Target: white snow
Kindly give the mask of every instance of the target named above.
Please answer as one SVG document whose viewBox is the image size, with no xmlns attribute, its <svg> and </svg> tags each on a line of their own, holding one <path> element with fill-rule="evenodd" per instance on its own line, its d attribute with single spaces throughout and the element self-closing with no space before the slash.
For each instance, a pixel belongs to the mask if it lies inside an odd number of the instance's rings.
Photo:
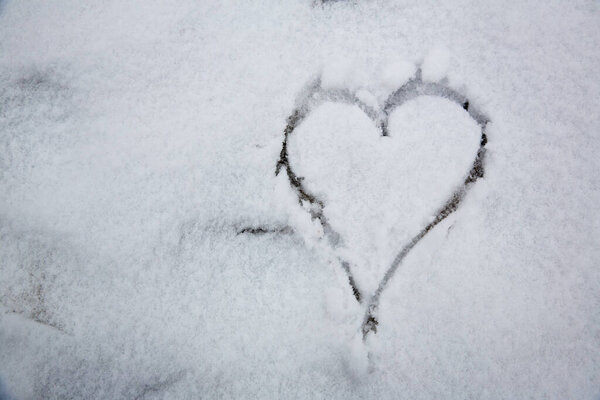
<svg viewBox="0 0 600 400">
<path fill-rule="evenodd" d="M 352 57 L 326 57 L 321 73 L 321 86 L 326 89 L 346 89 L 355 90 L 371 83 L 371 72 L 369 66 L 362 60 Z"/>
<path fill-rule="evenodd" d="M 380 72 L 378 75 L 381 86 L 389 92 L 392 92 L 400 87 L 415 75 L 416 67 L 413 63 L 399 59 L 398 61 L 387 63 L 382 67 Z"/>
<path fill-rule="evenodd" d="M 437 45 L 430 50 L 424 59 L 422 67 L 422 76 L 423 80 L 428 81 L 436 82 L 446 77 L 450 62 L 450 52 L 445 46 Z"/>
<path fill-rule="evenodd" d="M 368 106 L 374 109 L 378 109 L 380 105 L 378 100 L 376 96 L 368 90 L 366 89 L 359 89 L 355 94 L 356 98 L 363 103 Z"/>
<path fill-rule="evenodd" d="M 453 191 L 461 185 L 471 168 L 479 147 L 480 128 L 461 107 L 443 98 L 424 96 L 410 101 L 394 110 L 389 118 L 389 137 L 383 137 L 374 122 L 356 106 L 342 104 L 326 103 L 314 110 L 294 132 L 289 141 L 290 162 L 296 173 L 304 178 L 307 189 L 325 202 L 325 215 L 332 226 L 341 235 L 344 245 L 340 250 L 354 265 L 358 285 L 368 293 L 374 291 L 399 249 L 399 243 L 406 243 L 421 230 L 444 205 Z"/>
<path fill-rule="evenodd" d="M 367 378 L 368 370 L 369 368 L 368 351 L 366 346 L 363 342 L 361 333 L 357 333 L 352 339 L 352 340 L 347 351 L 347 361 L 348 368 L 353 378 L 359 381 L 359 382 Z"/>
<path fill-rule="evenodd" d="M 289 2 L 155 1 L 60 2 L 0 0 L 0 388 L 15 399 L 60 398 L 119 399 L 146 398 L 491 398 L 591 399 L 600 397 L 600 158 L 599 77 L 600 8 L 593 0 L 480 2 L 388 1 Z M 363 342 L 360 330 L 365 305 L 357 304 L 337 257 L 351 259 L 360 286 L 372 291 L 393 256 L 436 211 L 440 203 L 465 176 L 478 145 L 478 127 L 459 106 L 439 98 L 419 97 L 396 109 L 389 118 L 390 137 L 380 138 L 376 123 L 355 105 L 326 102 L 309 114 L 290 137 L 290 160 L 307 185 L 326 201 L 325 212 L 345 242 L 332 249 L 320 226 L 298 202 L 284 173 L 274 177 L 285 125 L 303 91 L 320 76 L 324 87 L 347 89 L 379 111 L 386 97 L 412 76 L 419 59 L 424 80 L 447 82 L 489 117 L 485 178 L 474 183 L 456 212 L 430 231 L 406 257 L 381 298 L 378 331 Z M 245 227 L 266 227 L 270 234 L 239 233 Z"/>
</svg>

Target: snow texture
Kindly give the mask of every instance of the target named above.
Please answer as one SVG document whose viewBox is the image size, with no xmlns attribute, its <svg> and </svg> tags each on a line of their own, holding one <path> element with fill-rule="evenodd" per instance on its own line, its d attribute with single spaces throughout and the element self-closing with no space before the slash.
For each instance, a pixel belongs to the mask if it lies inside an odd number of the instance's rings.
<svg viewBox="0 0 600 400">
<path fill-rule="evenodd" d="M 354 271 L 358 286 L 371 295 L 401 246 L 428 224 L 447 198 L 466 177 L 479 147 L 480 128 L 462 108 L 443 98 L 424 96 L 409 101 L 391 113 L 388 126 L 388 136 L 383 136 L 370 118 L 358 106 L 332 103 L 325 103 L 310 114 L 289 139 L 290 161 L 296 173 L 304 178 L 307 189 L 325 202 L 324 212 L 331 226 L 344 240 L 341 255 L 357 267 Z"/>
<path fill-rule="evenodd" d="M 440 46 L 434 46 L 428 53 L 423 62 L 422 69 L 422 78 L 426 81 L 436 82 L 446 77 L 450 62 L 450 53 L 447 48 Z"/>
<path fill-rule="evenodd" d="M 0 399 L 303 398 L 597 399 L 600 395 L 600 147 L 599 78 L 600 6 L 594 1 L 433 2 L 362 0 L 330 2 L 143 1 L 59 2 L 0 0 Z M 488 117 L 485 176 L 472 185 L 457 210 L 428 232 L 408 254 L 380 297 L 377 333 L 361 336 L 365 304 L 356 301 L 338 255 L 351 260 L 358 286 L 371 293 L 393 257 L 464 180 L 479 145 L 479 127 L 459 105 L 431 95 L 409 100 L 389 114 L 388 137 L 381 137 L 377 122 L 356 102 L 323 102 L 301 121 L 289 141 L 290 162 L 305 179 L 301 182 L 324 199 L 324 211 L 342 239 L 333 247 L 306 201 L 300 204 L 285 175 L 274 175 L 288 118 L 311 83 L 318 81 L 326 88 L 348 92 L 378 113 L 389 95 L 416 75 L 419 68 L 423 81 L 439 81 L 463 94 Z"/>
</svg>

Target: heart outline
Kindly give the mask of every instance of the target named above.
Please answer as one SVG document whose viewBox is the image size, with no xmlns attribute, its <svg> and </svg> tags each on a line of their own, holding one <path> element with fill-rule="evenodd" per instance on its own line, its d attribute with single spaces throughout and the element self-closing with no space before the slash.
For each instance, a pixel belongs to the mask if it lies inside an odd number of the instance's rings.
<svg viewBox="0 0 600 400">
<path fill-rule="evenodd" d="M 363 102 L 349 89 L 323 89 L 320 78 L 312 82 L 298 97 L 297 106 L 288 118 L 281 150 L 275 173 L 278 175 L 284 167 L 290 184 L 295 192 L 302 207 L 304 201 L 309 203 L 311 220 L 318 220 L 329 243 L 333 248 L 341 242 L 340 234 L 335 231 L 328 222 L 324 212 L 325 203 L 308 191 L 302 183 L 302 178 L 296 175 L 290 164 L 288 150 L 288 138 L 311 112 L 326 101 L 357 105 L 376 125 L 382 136 L 388 136 L 388 122 L 390 114 L 408 101 L 421 96 L 432 96 L 445 98 L 462 107 L 481 128 L 480 145 L 470 169 L 463 183 L 449 197 L 438 211 L 434 219 L 428 224 L 406 244 L 400 250 L 386 271 L 376 290 L 369 299 L 361 328 L 364 341 L 370 331 L 376 333 L 378 322 L 376 317 L 380 297 L 405 257 L 422 238 L 437 225 L 456 210 L 472 184 L 484 176 L 484 160 L 487 142 L 486 127 L 490 120 L 487 116 L 471 105 L 469 98 L 443 83 L 423 81 L 419 67 L 415 75 L 388 97 L 379 112 Z M 346 274 L 355 299 L 363 305 L 363 296 L 354 278 L 349 263 L 338 256 L 341 265 Z"/>
</svg>

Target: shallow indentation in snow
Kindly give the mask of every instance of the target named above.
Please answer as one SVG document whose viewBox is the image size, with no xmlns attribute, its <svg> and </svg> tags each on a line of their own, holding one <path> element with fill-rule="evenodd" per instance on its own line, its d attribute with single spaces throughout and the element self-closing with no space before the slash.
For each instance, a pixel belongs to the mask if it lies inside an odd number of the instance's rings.
<svg viewBox="0 0 600 400">
<path fill-rule="evenodd" d="M 364 336 L 371 331 L 375 332 L 377 324 L 376 312 L 379 297 L 402 260 L 426 233 L 457 209 L 469 185 L 483 175 L 483 158 L 487 141 L 485 130 L 488 118 L 472 107 L 466 97 L 443 84 L 423 82 L 418 74 L 392 94 L 379 112 L 365 104 L 349 89 L 326 89 L 318 82 L 309 85 L 299 106 L 288 119 L 277 172 L 285 168 L 289 181 L 301 204 L 310 204 L 306 209 L 314 220 L 320 222 L 328 241 L 346 273 L 356 299 L 361 302 L 369 298 L 362 329 Z"/>
</svg>

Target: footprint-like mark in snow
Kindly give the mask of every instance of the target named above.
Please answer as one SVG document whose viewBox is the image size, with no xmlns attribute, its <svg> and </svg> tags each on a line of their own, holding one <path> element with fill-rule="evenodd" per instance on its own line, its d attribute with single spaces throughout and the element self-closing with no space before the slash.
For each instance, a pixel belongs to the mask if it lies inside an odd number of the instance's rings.
<svg viewBox="0 0 600 400">
<path fill-rule="evenodd" d="M 366 306 L 362 328 L 363 340 L 371 331 L 376 332 L 379 299 L 404 258 L 427 233 L 457 209 L 469 188 L 484 172 L 487 117 L 473 106 L 465 96 L 445 84 L 423 81 L 420 68 L 410 80 L 390 95 L 380 109 L 368 105 L 349 89 L 325 89 L 318 79 L 302 93 L 297 107 L 288 119 L 276 173 L 285 172 L 300 203 L 321 226 L 325 236 L 341 263 L 357 301 Z"/>
</svg>

